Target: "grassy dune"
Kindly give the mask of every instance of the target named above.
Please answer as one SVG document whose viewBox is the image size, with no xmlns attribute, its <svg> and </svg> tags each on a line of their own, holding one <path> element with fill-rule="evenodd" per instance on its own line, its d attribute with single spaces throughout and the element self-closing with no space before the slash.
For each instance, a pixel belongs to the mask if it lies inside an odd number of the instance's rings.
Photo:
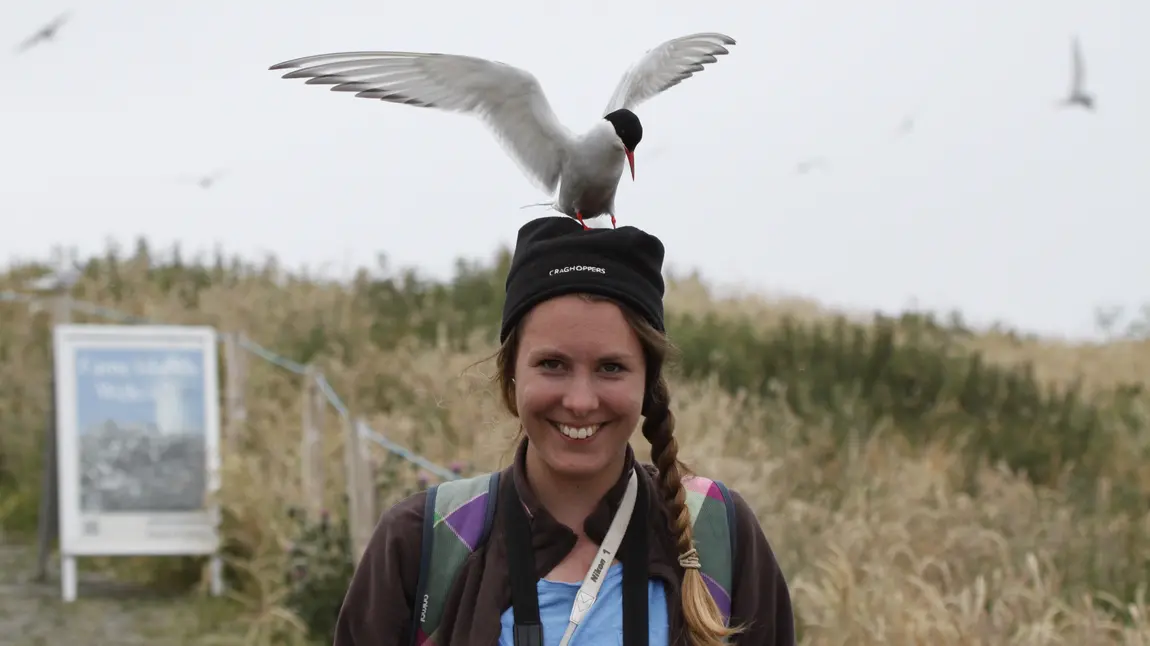
<svg viewBox="0 0 1150 646">
<path fill-rule="evenodd" d="M 803 644 L 1150 644 L 1150 513 L 1150 402 L 1143 391 L 1150 378 L 1150 342 L 1078 345 L 963 330 L 912 314 L 896 320 L 848 321 L 812 302 L 717 298 L 695 279 L 672 280 L 668 294 L 669 330 L 682 351 L 671 381 L 684 457 L 697 471 L 723 479 L 751 500 L 790 580 Z M 455 281 L 427 284 L 412 275 L 370 278 L 365 272 L 346 287 L 220 258 L 158 264 L 142 245 L 132 254 L 92 259 L 74 297 L 171 323 L 205 323 L 243 332 L 266 348 L 321 369 L 351 410 L 384 434 L 442 464 L 461 460 L 477 471 L 498 468 L 509 460 L 515 424 L 500 408 L 489 378 L 507 254 L 487 266 L 462 266 Z M 249 414 L 236 452 L 224 455 L 225 534 L 235 595 L 233 618 L 253 629 L 237 633 L 236 644 L 303 643 L 307 624 L 322 633 L 324 618 L 342 591 L 341 545 L 301 535 L 288 510 L 298 502 L 299 377 L 252 357 L 246 390 Z M 25 534 L 35 526 L 39 453 L 48 375 L 47 313 L 0 303 L 0 518 L 9 532 Z M 196 585 L 202 564 L 190 559 L 140 559 L 101 563 L 122 578 Z M 323 445 L 331 466 L 326 498 L 336 530 L 342 515 L 342 445 L 334 411 L 329 411 Z M 381 499 L 393 502 L 418 486 L 419 474 L 374 448 L 382 472 Z M 21 266 L 0 277 L 0 290 L 15 288 L 38 268 Z M 305 556 L 292 583 L 292 545 L 337 557 Z M 646 457 L 645 441 L 636 435 L 635 449 Z"/>
</svg>

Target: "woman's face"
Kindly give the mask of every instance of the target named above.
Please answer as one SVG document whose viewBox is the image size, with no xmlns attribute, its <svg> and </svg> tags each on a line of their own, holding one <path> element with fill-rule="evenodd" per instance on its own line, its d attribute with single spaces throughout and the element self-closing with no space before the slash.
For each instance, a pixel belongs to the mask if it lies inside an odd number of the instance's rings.
<svg viewBox="0 0 1150 646">
<path fill-rule="evenodd" d="M 640 343 L 616 304 L 601 301 L 589 302 L 574 294 L 539 303 L 523 320 L 515 368 L 515 394 L 519 417 L 529 440 L 528 460 L 562 479 L 582 479 L 621 469 L 627 444 L 640 419 L 645 383 L 645 364 Z"/>
</svg>

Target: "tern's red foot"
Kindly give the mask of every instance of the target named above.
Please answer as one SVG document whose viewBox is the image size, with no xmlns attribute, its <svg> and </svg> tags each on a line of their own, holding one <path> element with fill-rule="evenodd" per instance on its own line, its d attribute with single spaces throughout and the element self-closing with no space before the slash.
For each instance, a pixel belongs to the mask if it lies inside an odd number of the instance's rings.
<svg viewBox="0 0 1150 646">
<path fill-rule="evenodd" d="M 617 228 L 616 225 L 616 218 L 613 214 L 609 217 L 611 217 L 612 228 Z"/>
<path fill-rule="evenodd" d="M 585 231 L 591 229 L 586 224 L 583 219 L 582 213 L 576 210 L 576 218 L 583 227 Z"/>
</svg>

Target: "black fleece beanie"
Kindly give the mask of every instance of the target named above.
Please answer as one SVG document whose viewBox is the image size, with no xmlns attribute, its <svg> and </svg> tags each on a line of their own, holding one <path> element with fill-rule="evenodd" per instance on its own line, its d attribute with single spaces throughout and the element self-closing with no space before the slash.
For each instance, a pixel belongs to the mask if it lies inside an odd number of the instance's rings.
<svg viewBox="0 0 1150 646">
<path fill-rule="evenodd" d="M 630 307 L 659 331 L 665 331 L 663 301 L 665 287 L 662 272 L 664 246 L 658 238 L 632 226 L 586 229 L 575 219 L 564 216 L 547 216 L 527 222 L 519 231 L 516 246 L 506 282 L 506 294 L 499 342 L 505 341 L 511 330 L 530 309 L 544 300 L 570 293 L 590 293 L 614 299 Z"/>
</svg>

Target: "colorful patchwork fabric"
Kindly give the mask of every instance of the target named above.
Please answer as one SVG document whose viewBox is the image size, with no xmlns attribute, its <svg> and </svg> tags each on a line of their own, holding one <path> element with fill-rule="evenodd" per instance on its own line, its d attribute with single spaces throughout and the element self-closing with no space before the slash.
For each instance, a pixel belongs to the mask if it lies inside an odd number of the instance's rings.
<svg viewBox="0 0 1150 646">
<path fill-rule="evenodd" d="M 699 476 L 688 476 L 682 480 L 686 491 L 686 503 L 692 522 L 694 540 L 700 563 L 700 571 L 711 595 L 724 619 L 724 623 L 729 625 L 731 610 L 731 599 L 734 546 L 734 516 L 729 493 L 721 483 Z"/>
<path fill-rule="evenodd" d="M 442 620 L 444 602 L 450 592 L 458 571 L 471 553 L 481 545 L 489 533 L 495 505 L 487 502 L 497 500 L 499 473 L 493 473 L 443 483 L 429 490 L 425 510 L 420 573 L 415 608 L 413 643 L 419 646 L 434 646 L 438 640 L 437 632 Z"/>
</svg>

